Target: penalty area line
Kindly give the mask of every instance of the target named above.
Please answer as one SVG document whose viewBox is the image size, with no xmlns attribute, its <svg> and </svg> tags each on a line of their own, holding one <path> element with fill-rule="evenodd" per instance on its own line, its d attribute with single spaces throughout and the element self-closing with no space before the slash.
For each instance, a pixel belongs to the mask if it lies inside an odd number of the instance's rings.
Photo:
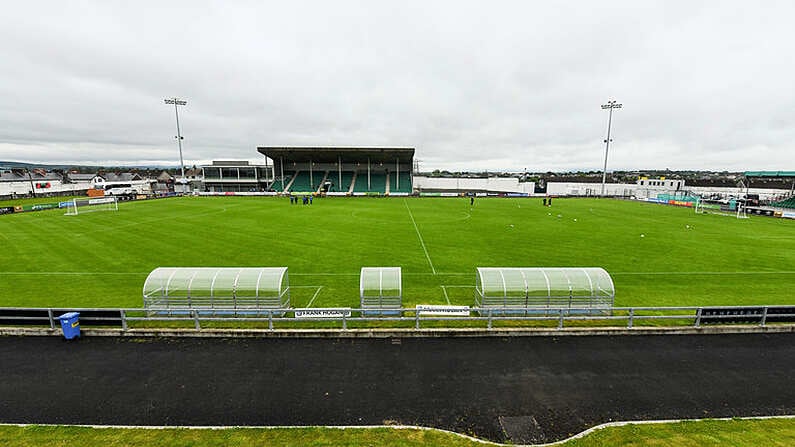
<svg viewBox="0 0 795 447">
<path fill-rule="evenodd" d="M 317 297 L 324 286 L 319 286 L 308 304 L 307 303 L 307 308 L 311 307 L 314 301 Z"/>
<path fill-rule="evenodd" d="M 445 284 L 440 286 L 442 288 L 444 295 L 446 301 L 448 305 L 451 305 L 451 302 L 448 295 Z"/>
</svg>

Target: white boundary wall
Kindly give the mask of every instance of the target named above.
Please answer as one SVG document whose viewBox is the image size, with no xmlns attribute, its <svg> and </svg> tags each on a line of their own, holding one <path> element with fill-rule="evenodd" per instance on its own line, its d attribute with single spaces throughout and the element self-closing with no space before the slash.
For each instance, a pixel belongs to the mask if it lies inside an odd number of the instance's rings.
<svg viewBox="0 0 795 447">
<path fill-rule="evenodd" d="M 518 178 L 488 177 L 490 178 L 462 178 L 436 177 L 416 176 L 413 176 L 413 186 L 415 190 L 424 191 L 458 191 L 462 192 L 473 191 L 503 192 L 512 193 L 521 193 L 534 194 L 535 182 L 519 182 Z"/>
<path fill-rule="evenodd" d="M 634 196 L 641 199 L 653 198 L 660 194 L 676 194 L 676 190 L 669 187 L 642 186 L 634 183 L 629 184 L 623 183 L 606 183 L 605 188 L 605 196 Z M 601 192 L 601 183 L 550 182 L 547 185 L 547 195 L 564 196 L 598 196 Z M 685 191 L 699 195 L 719 195 L 725 198 L 745 196 L 746 188 L 730 187 L 694 187 L 685 185 L 678 192 Z M 750 194 L 758 194 L 761 200 L 769 200 L 790 194 L 790 190 L 778 189 L 751 188 L 746 191 Z"/>
<path fill-rule="evenodd" d="M 554 182 L 547 182 L 547 195 L 562 196 L 597 196 L 601 194 L 601 183 Z M 605 195 L 610 196 L 634 196 L 644 198 L 651 196 L 653 197 L 660 193 L 668 193 L 675 190 L 666 187 L 640 186 L 634 183 L 630 184 L 620 183 L 607 183 L 605 186 Z"/>
</svg>

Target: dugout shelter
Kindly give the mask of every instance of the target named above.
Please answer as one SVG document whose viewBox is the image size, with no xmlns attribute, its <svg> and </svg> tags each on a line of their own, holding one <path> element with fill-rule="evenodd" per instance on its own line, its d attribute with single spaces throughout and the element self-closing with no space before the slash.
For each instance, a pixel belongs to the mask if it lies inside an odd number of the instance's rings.
<svg viewBox="0 0 795 447">
<path fill-rule="evenodd" d="M 477 271 L 475 305 L 480 308 L 480 314 L 541 314 L 563 310 L 568 314 L 573 313 L 595 314 L 608 312 L 613 306 L 615 294 L 614 284 L 608 272 L 601 268 L 548 268 L 478 267 Z"/>
<path fill-rule="evenodd" d="M 283 193 L 322 193 L 330 195 L 409 195 L 412 191 L 412 171 L 415 148 L 361 147 L 258 147 L 258 152 L 273 160 L 274 176 L 273 189 Z"/>
<path fill-rule="evenodd" d="M 400 267 L 362 267 L 360 275 L 360 307 L 367 310 L 363 314 L 389 315 L 394 314 L 399 314 L 402 306 L 402 271 Z"/>
<path fill-rule="evenodd" d="M 278 310 L 290 308 L 290 291 L 287 267 L 230 268 L 214 267 L 161 267 L 151 271 L 144 284 L 143 291 L 144 309 L 155 312 L 182 310 L 197 310 L 201 312 L 255 314 L 265 310 Z"/>
</svg>

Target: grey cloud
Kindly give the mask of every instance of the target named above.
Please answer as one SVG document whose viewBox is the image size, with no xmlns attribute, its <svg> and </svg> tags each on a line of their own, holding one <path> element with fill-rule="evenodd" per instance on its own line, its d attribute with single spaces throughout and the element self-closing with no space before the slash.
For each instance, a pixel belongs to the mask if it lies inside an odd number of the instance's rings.
<svg viewBox="0 0 795 447">
<path fill-rule="evenodd" d="M 0 96 L 0 159 L 93 162 L 104 160 L 132 163 L 157 160 L 177 164 L 173 109 L 163 104 L 163 97 L 180 96 L 189 102 L 180 112 L 187 161 L 229 158 L 257 159 L 257 145 L 414 145 L 425 169 L 601 169 L 607 116 L 598 106 L 612 97 L 625 105 L 615 113 L 610 165 L 617 169 L 664 167 L 687 169 L 792 169 L 791 152 L 795 90 L 788 88 L 795 64 L 788 56 L 794 36 L 790 24 L 795 8 L 790 2 L 771 2 L 760 8 L 745 2 L 563 2 L 544 4 L 529 2 L 329 2 L 268 3 L 188 2 L 47 2 L 14 4 L 0 20 Z"/>
</svg>

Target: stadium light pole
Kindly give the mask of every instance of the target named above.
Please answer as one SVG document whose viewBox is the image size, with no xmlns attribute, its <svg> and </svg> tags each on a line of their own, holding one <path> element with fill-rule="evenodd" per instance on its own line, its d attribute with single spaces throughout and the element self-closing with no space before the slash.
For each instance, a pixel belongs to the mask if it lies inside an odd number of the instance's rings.
<svg viewBox="0 0 795 447">
<path fill-rule="evenodd" d="M 618 104 L 616 100 L 611 100 L 606 104 L 601 105 L 601 109 L 609 109 L 609 119 L 608 124 L 607 137 L 604 141 L 606 145 L 602 184 L 601 192 L 601 196 L 605 195 L 606 176 L 607 162 L 608 158 L 609 144 L 611 140 L 610 136 L 611 130 L 612 115 L 613 109 L 618 109 L 622 108 L 622 104 Z"/>
<path fill-rule="evenodd" d="M 178 141 L 180 161 L 180 165 L 182 181 L 185 181 L 185 176 L 181 142 L 183 138 L 181 135 L 179 122 L 178 111 L 178 106 L 183 106 L 188 103 L 184 100 L 179 99 L 175 97 L 173 98 L 168 98 L 164 100 L 165 104 L 174 104 L 176 120 L 177 131 L 178 135 L 176 137 Z"/>
</svg>

